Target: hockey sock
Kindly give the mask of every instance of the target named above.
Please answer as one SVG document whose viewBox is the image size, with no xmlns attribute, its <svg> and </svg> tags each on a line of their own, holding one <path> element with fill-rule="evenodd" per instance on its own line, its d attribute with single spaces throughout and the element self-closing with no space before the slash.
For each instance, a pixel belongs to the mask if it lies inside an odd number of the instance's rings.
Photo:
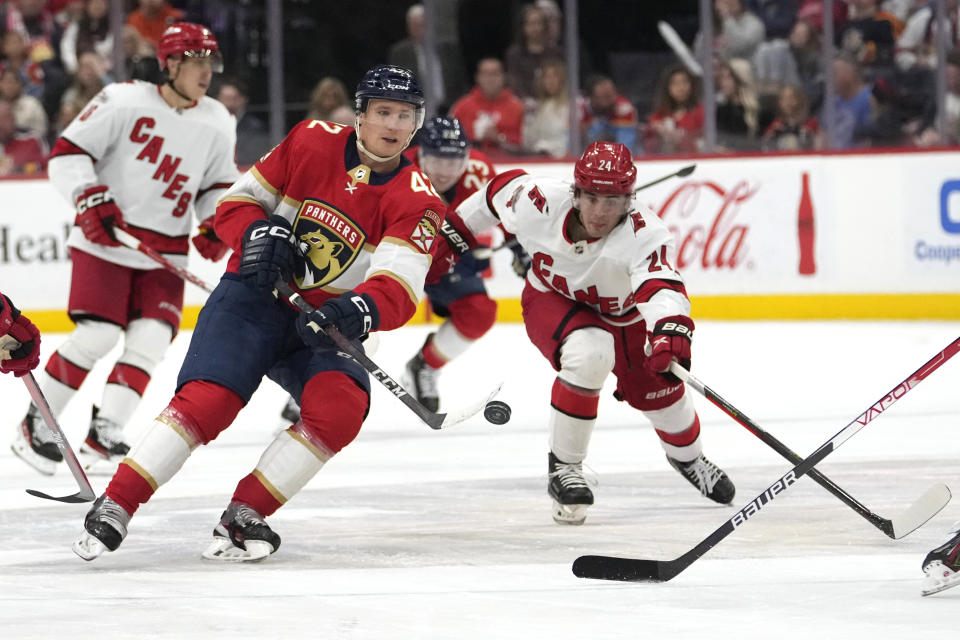
<svg viewBox="0 0 960 640">
<path fill-rule="evenodd" d="M 99 415 L 122 426 L 126 425 L 136 408 L 151 378 L 152 372 L 163 356 L 173 336 L 173 330 L 167 323 L 153 319 L 139 319 L 131 322 L 126 330 L 124 352 L 110 374 L 102 398 Z"/>
<path fill-rule="evenodd" d="M 700 422 L 693 403 L 685 392 L 676 402 L 663 409 L 644 411 L 644 415 L 650 420 L 655 429 L 664 450 L 669 457 L 682 462 L 688 462 L 697 458 L 702 452 L 702 444 L 699 439 L 700 431 Z"/>
<path fill-rule="evenodd" d="M 549 446 L 551 451 L 563 462 L 581 462 L 586 456 L 590 439 L 597 415 L 600 389 L 585 389 L 572 385 L 558 376 L 553 385 L 551 397 L 551 409 L 549 418 L 550 434 Z"/>
<path fill-rule="evenodd" d="M 76 328 L 54 354 L 50 358 L 40 379 L 40 386 L 55 416 L 60 415 L 67 404 L 81 385 L 96 362 L 110 351 L 116 343 L 121 332 L 121 327 L 110 323 L 88 319 L 79 321 Z"/>
</svg>

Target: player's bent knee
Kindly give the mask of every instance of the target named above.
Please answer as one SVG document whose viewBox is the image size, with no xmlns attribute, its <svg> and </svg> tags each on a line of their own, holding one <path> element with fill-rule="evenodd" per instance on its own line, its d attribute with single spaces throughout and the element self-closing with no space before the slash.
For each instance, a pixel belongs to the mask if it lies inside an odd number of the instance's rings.
<svg viewBox="0 0 960 640">
<path fill-rule="evenodd" d="M 304 427 L 332 454 L 337 453 L 355 439 L 366 416 L 369 406 L 369 397 L 366 391 L 358 386 L 356 382 L 343 373 L 331 371 L 314 375 L 307 383 L 302 394 L 301 419 Z"/>
<path fill-rule="evenodd" d="M 135 320 L 130 322 L 125 332 L 124 349 L 121 361 L 133 365 L 150 372 L 163 357 L 174 335 L 172 327 L 163 321 L 148 318 Z"/>
<path fill-rule="evenodd" d="M 176 394 L 165 411 L 199 444 L 206 444 L 214 439 L 231 424 L 244 404 L 242 398 L 233 391 L 216 383 L 200 380 L 194 380 L 186 383 Z"/>
<path fill-rule="evenodd" d="M 469 295 L 455 301 L 449 305 L 451 321 L 460 334 L 469 339 L 474 340 L 478 339 L 488 332 L 495 322 L 497 307 L 496 302 L 487 295 L 478 293 Z"/>
<path fill-rule="evenodd" d="M 75 353 L 79 354 L 81 360 L 96 361 L 105 356 L 117 343 L 122 332 L 122 328 L 116 324 L 94 319 L 84 319 L 77 322 L 75 330 L 71 333 L 66 342 L 59 350 L 67 357 Z"/>
<path fill-rule="evenodd" d="M 584 388 L 593 389 L 601 388 L 605 379 L 613 370 L 616 359 L 613 336 L 605 330 L 595 327 L 586 327 L 572 332 L 563 342 L 560 353 L 561 377 L 568 382 Z"/>
</svg>

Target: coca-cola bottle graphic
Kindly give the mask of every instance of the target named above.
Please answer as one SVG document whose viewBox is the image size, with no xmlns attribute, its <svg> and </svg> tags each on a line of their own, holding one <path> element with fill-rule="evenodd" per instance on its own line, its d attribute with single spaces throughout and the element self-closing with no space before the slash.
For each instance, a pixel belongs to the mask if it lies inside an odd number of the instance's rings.
<svg viewBox="0 0 960 640">
<path fill-rule="evenodd" d="M 799 255 L 798 273 L 802 275 L 812 275 L 816 273 L 815 252 L 815 234 L 814 213 L 809 186 L 809 176 L 808 172 L 802 172 L 802 190 L 797 215 Z"/>
</svg>

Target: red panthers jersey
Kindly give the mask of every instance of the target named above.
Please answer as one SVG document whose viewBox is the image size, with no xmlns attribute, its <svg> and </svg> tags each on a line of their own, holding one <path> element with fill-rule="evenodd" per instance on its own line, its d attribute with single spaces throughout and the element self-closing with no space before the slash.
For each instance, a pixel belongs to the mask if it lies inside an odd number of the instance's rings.
<svg viewBox="0 0 960 640">
<path fill-rule="evenodd" d="M 350 290 L 371 294 L 381 314 L 381 330 L 394 329 L 410 319 L 422 294 L 424 281 L 430 262 L 430 252 L 443 221 L 445 205 L 428 180 L 406 157 L 395 171 L 385 174 L 376 173 L 359 159 L 354 128 L 313 119 L 299 123 L 278 146 L 261 159 L 229 189 L 217 208 L 216 233 L 235 250 L 227 269 L 236 272 L 242 250 L 243 231 L 255 220 L 278 214 L 291 223 L 295 234 L 308 250 L 291 283 L 314 306 Z"/>
</svg>

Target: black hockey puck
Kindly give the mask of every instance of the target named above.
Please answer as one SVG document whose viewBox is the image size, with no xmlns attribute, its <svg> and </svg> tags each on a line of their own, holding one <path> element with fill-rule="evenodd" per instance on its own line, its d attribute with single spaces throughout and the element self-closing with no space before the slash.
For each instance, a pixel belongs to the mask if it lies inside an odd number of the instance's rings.
<svg viewBox="0 0 960 640">
<path fill-rule="evenodd" d="M 511 416 L 511 408 L 504 402 L 498 400 L 494 400 L 487 403 L 484 409 L 484 416 L 487 421 L 496 425 L 502 425 L 508 422 Z"/>
</svg>

